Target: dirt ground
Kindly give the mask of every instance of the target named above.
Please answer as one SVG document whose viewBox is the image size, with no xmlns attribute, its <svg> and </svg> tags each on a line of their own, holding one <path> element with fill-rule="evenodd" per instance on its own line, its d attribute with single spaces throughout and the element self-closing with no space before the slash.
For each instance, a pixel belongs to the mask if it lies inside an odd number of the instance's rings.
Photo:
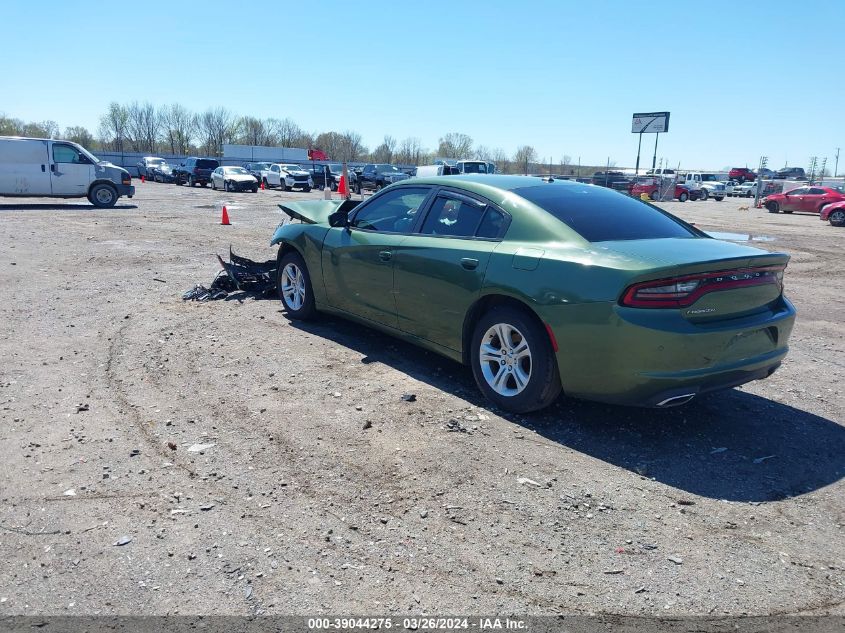
<svg viewBox="0 0 845 633">
<path fill-rule="evenodd" d="M 785 289 L 799 311 L 789 356 L 773 377 L 666 411 L 630 409 L 563 399 L 541 415 L 515 416 L 493 411 L 479 395 L 467 368 L 346 321 L 328 317 L 308 325 L 287 322 L 277 301 L 237 297 L 209 303 L 182 302 L 181 294 L 196 283 L 209 284 L 219 267 L 213 254 L 229 250 L 261 260 L 276 257 L 268 243 L 279 216 L 278 199 L 320 197 L 317 193 L 230 194 L 136 181 L 137 197 L 101 211 L 82 201 L 0 199 L 0 276 L 4 297 L 0 310 L 0 500 L 0 614 L 650 614 L 844 614 L 845 589 L 845 428 L 842 276 L 845 232 L 808 215 L 771 215 L 742 200 L 666 203 L 665 207 L 704 229 L 745 234 L 755 246 L 791 253 Z M 219 203 L 226 201 L 233 226 L 220 226 Z"/>
</svg>

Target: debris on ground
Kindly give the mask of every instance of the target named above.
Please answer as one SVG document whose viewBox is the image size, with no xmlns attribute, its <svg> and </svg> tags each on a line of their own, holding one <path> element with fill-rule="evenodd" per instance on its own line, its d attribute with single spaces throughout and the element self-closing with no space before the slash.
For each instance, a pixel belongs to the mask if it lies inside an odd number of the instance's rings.
<svg viewBox="0 0 845 633">
<path fill-rule="evenodd" d="M 446 423 L 445 428 L 448 432 L 470 433 L 469 431 L 459 420 L 452 418 Z"/>
<path fill-rule="evenodd" d="M 77 414 L 78 413 L 86 411 L 89 411 L 89 404 L 86 403 L 77 405 L 76 410 Z"/>
<path fill-rule="evenodd" d="M 252 295 L 256 299 L 262 298 L 274 291 L 276 285 L 277 263 L 276 259 L 263 262 L 256 262 L 247 258 L 235 255 L 230 246 L 229 258 L 230 262 L 226 262 L 217 254 L 217 258 L 223 270 L 219 271 L 208 288 L 199 284 L 182 294 L 182 299 L 202 302 L 227 298 L 229 294 L 238 291 Z"/>
<path fill-rule="evenodd" d="M 128 536 L 122 536 L 112 545 L 117 546 L 123 546 L 128 544 L 132 542 L 132 538 Z"/>
<path fill-rule="evenodd" d="M 529 478 L 525 477 L 521 477 L 517 478 L 517 483 L 531 485 L 537 487 L 542 487 L 542 485 L 535 481 Z"/>
<path fill-rule="evenodd" d="M 412 393 L 406 393 L 402 395 L 402 400 L 404 401 L 411 402 L 415 402 L 416 400 L 416 395 Z"/>
<path fill-rule="evenodd" d="M 674 556 L 670 556 L 666 559 L 673 563 L 677 565 L 679 565 L 683 564 L 683 559 Z"/>
<path fill-rule="evenodd" d="M 206 450 L 217 445 L 214 443 L 207 443 L 203 444 L 199 442 L 188 447 L 187 452 L 201 452 Z"/>
</svg>

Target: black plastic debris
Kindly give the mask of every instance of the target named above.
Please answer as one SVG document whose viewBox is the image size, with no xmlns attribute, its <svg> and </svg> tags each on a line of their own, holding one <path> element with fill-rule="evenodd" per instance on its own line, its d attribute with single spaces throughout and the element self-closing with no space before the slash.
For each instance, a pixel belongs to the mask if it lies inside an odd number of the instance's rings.
<svg viewBox="0 0 845 633">
<path fill-rule="evenodd" d="M 209 288 L 199 284 L 182 294 L 182 300 L 204 301 L 226 299 L 232 293 L 238 292 L 258 298 L 263 298 L 273 292 L 276 286 L 277 264 L 276 259 L 263 262 L 258 262 L 236 255 L 230 247 L 229 257 L 230 261 L 226 263 L 218 254 L 217 258 L 223 270 L 219 271 Z"/>
</svg>

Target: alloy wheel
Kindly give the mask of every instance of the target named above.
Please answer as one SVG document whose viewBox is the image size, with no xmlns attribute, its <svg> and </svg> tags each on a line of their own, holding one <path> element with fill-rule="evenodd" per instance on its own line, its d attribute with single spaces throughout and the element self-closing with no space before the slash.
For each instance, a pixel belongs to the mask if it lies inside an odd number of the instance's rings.
<svg viewBox="0 0 845 633">
<path fill-rule="evenodd" d="M 479 350 L 481 371 L 490 388 L 502 396 L 511 397 L 518 395 L 526 388 L 531 377 L 532 365 L 532 355 L 526 339 L 518 329 L 507 323 L 499 323 L 490 327 L 482 338 Z"/>
<path fill-rule="evenodd" d="M 292 263 L 288 263 L 284 268 L 282 272 L 282 279 L 281 288 L 284 301 L 287 307 L 294 311 L 301 309 L 304 304 L 306 295 L 305 284 L 305 279 L 303 274 L 299 267 Z"/>
</svg>

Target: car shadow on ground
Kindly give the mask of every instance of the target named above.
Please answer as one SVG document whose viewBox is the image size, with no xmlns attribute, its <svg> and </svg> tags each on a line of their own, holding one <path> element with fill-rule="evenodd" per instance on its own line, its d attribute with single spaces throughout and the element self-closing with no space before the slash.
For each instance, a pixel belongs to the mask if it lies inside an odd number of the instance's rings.
<svg viewBox="0 0 845 633">
<path fill-rule="evenodd" d="M 565 447 L 692 494 L 731 501 L 758 502 L 775 501 L 808 493 L 839 481 L 845 472 L 845 428 L 835 421 L 738 389 L 707 394 L 683 407 L 668 409 L 642 409 L 601 404 L 562 397 L 546 411 L 528 415 L 516 415 L 497 409 L 479 393 L 470 369 L 437 355 L 343 319 L 324 316 L 314 322 L 291 322 L 294 327 L 363 353 L 362 364 L 380 362 L 443 391 L 456 395 L 474 406 L 487 409 Z"/>
<path fill-rule="evenodd" d="M 109 208 L 100 208 L 92 205 L 67 203 L 68 204 L 53 203 L 15 204 L 5 204 L 0 204 L 0 211 L 36 211 L 49 210 L 106 211 L 125 209 L 136 209 L 139 207 L 133 204 L 117 204 L 113 207 Z"/>
</svg>

